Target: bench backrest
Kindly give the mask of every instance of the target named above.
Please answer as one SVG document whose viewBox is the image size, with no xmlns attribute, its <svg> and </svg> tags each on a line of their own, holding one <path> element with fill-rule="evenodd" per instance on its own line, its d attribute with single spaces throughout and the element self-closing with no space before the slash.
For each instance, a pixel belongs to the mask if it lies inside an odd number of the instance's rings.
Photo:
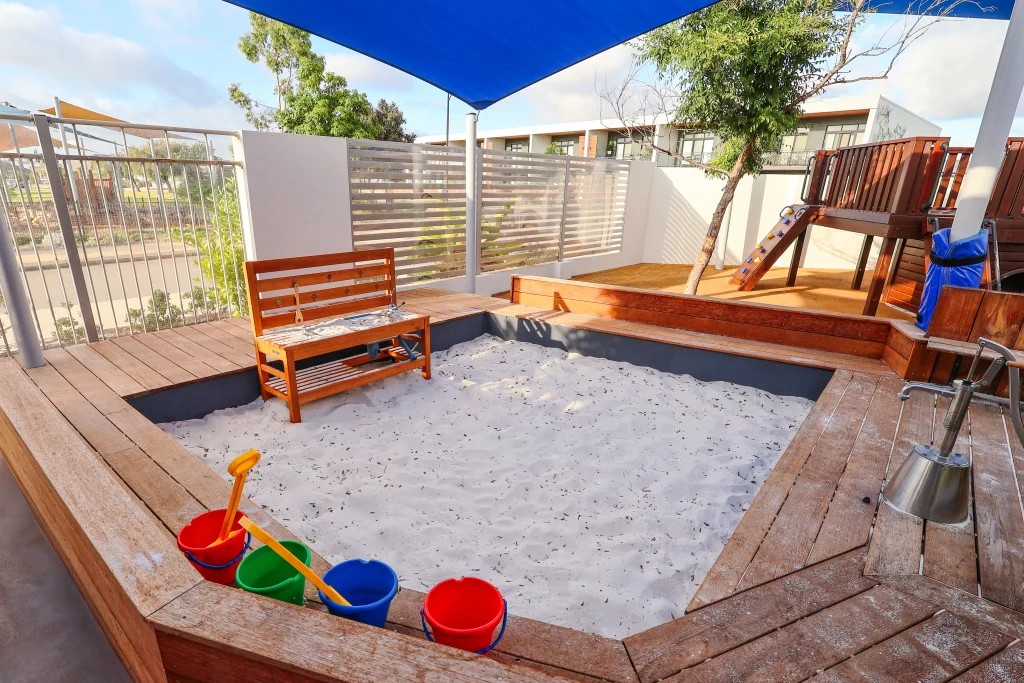
<svg viewBox="0 0 1024 683">
<path fill-rule="evenodd" d="M 309 322 L 325 318 L 331 318 L 397 303 L 396 296 L 394 249 L 380 249 L 246 262 L 246 281 L 252 326 L 257 337 L 266 330 L 295 324 L 296 287 L 304 321 Z"/>
</svg>

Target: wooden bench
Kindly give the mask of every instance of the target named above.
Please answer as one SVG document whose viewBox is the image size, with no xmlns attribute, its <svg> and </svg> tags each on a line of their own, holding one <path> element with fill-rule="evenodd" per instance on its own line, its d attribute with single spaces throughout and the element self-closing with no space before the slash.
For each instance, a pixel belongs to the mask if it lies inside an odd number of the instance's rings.
<svg viewBox="0 0 1024 683">
<path fill-rule="evenodd" d="M 246 280 L 261 391 L 264 401 L 275 395 L 287 402 L 292 423 L 301 422 L 300 405 L 380 379 L 420 368 L 425 379 L 430 379 L 430 339 L 429 316 L 412 314 L 397 308 L 394 249 L 383 249 L 246 262 Z M 367 352 L 349 357 L 338 357 L 339 352 L 366 345 Z M 323 361 L 296 367 L 302 361 L 319 358 Z"/>
</svg>

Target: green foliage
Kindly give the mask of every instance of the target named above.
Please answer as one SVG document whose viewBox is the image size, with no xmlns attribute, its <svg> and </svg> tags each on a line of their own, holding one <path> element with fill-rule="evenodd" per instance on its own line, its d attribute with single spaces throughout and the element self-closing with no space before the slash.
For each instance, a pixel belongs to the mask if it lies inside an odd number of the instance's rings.
<svg viewBox="0 0 1024 683">
<path fill-rule="evenodd" d="M 711 165 L 730 171 L 746 141 L 752 148 L 743 172 L 759 172 L 764 154 L 777 148 L 780 137 L 796 128 L 804 95 L 823 75 L 825 63 L 840 49 L 849 21 L 835 12 L 838 5 L 832 0 L 813 2 L 806 0 L 724 0 L 656 30 L 639 40 L 638 57 L 652 61 L 660 77 L 670 82 L 680 96 L 674 119 L 685 126 L 715 132 L 725 143 Z"/>
<path fill-rule="evenodd" d="M 62 346 L 69 346 L 84 341 L 86 337 L 85 329 L 73 315 L 69 312 L 69 316 L 57 318 L 56 322 L 56 326 L 57 335 Z"/>
<path fill-rule="evenodd" d="M 157 288 L 144 309 L 129 309 L 125 322 L 129 323 L 134 330 L 150 332 L 167 328 L 182 326 L 184 321 L 181 309 L 170 302 L 167 293 Z"/>
<path fill-rule="evenodd" d="M 544 153 L 547 154 L 564 155 L 564 150 L 556 142 L 552 141 L 546 148 Z"/>
<path fill-rule="evenodd" d="M 204 311 L 213 315 L 218 309 L 240 315 L 248 315 L 244 269 L 245 258 L 236 187 L 234 178 L 226 178 L 223 189 L 217 184 L 216 201 L 204 199 L 208 206 L 207 211 L 211 213 L 209 228 L 195 231 L 187 230 L 181 234 L 185 242 L 199 251 L 199 264 L 208 286 L 205 293 L 201 287 L 194 287 L 191 294 L 193 312 Z"/>
<path fill-rule="evenodd" d="M 312 50 L 309 33 L 250 12 L 251 29 L 240 38 L 238 47 L 247 60 L 253 63 L 262 63 L 274 74 L 276 106 L 261 103 L 234 83 L 229 88 L 229 99 L 244 110 L 247 120 L 258 130 L 275 130 L 301 134 L 412 142 L 415 136 L 404 130 L 405 118 L 397 104 L 381 99 L 375 108 L 365 94 L 350 88 L 344 77 L 326 70 L 324 57 Z"/>
</svg>

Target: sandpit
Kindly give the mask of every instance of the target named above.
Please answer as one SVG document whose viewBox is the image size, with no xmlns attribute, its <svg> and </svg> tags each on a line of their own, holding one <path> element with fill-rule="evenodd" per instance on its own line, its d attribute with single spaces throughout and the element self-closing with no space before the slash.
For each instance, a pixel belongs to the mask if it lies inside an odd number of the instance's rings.
<svg viewBox="0 0 1024 683">
<path fill-rule="evenodd" d="M 723 382 L 704 383 L 686 376 L 485 336 L 434 354 L 433 381 L 408 373 L 304 406 L 302 424 L 289 424 L 286 405 L 277 399 L 216 412 L 203 419 L 160 425 L 224 477 L 228 461 L 248 448 L 260 449 L 264 458 L 249 477 L 245 493 L 333 563 L 355 557 L 382 559 L 398 571 L 403 586 L 423 591 L 450 576 L 474 575 L 492 582 L 506 595 L 512 614 L 619 638 L 679 617 L 813 402 Z"/>
</svg>

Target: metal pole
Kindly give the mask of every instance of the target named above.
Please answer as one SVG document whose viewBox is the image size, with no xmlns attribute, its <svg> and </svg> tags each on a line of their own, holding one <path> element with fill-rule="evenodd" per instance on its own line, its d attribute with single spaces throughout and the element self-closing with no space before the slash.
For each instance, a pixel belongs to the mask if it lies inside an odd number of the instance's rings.
<svg viewBox="0 0 1024 683">
<path fill-rule="evenodd" d="M 28 368 L 42 367 L 45 363 L 39 339 L 36 335 L 25 289 L 18 275 L 19 270 L 15 255 L 12 234 L 3 214 L 0 212 L 0 287 L 6 295 L 6 302 L 23 367 Z"/>
<path fill-rule="evenodd" d="M 447 147 L 450 143 L 450 112 L 451 94 L 448 94 L 447 98 L 446 119 L 446 129 L 445 144 Z"/>
<path fill-rule="evenodd" d="M 571 182 L 570 177 L 571 173 L 570 158 L 567 154 L 565 162 L 563 185 L 563 192 L 561 205 L 560 226 L 557 260 L 559 263 L 563 261 L 565 240 L 566 220 L 567 205 Z"/>
<path fill-rule="evenodd" d="M 1024 3 L 1016 3 L 1013 8 L 974 149 L 961 185 L 950 235 L 951 242 L 973 236 L 980 231 L 987 206 L 992 194 L 1003 158 L 1015 111 L 1024 90 L 1024 32 Z"/>
<path fill-rule="evenodd" d="M 51 189 L 51 193 L 64 243 L 69 267 L 71 271 L 86 334 L 88 342 L 95 342 L 99 340 L 89 295 L 86 284 L 73 226 L 50 133 L 47 117 L 43 114 L 33 114 L 38 138 Z"/>
<path fill-rule="evenodd" d="M 469 293 L 475 293 L 475 279 L 479 266 L 480 240 L 479 219 L 477 211 L 477 184 L 476 180 L 478 176 L 476 138 L 477 112 L 466 114 L 466 145 L 465 168 L 466 206 L 466 233 L 465 237 L 466 251 L 466 274 Z"/>
</svg>

